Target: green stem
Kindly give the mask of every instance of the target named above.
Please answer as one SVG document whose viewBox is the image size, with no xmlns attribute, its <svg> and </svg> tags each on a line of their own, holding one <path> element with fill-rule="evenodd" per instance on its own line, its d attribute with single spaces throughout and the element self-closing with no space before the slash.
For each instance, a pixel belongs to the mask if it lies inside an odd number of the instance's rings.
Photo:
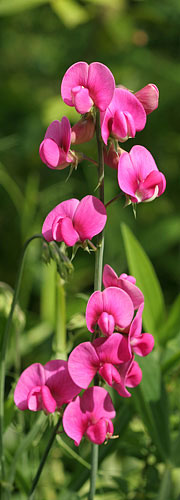
<svg viewBox="0 0 180 500">
<path fill-rule="evenodd" d="M 97 110 L 96 119 L 96 133 L 98 152 L 98 176 L 99 194 L 99 198 L 104 204 L 104 166 L 103 145 L 101 136 L 100 115 L 99 109 Z M 95 266 L 94 287 L 94 291 L 101 290 L 102 284 L 103 255 L 104 247 L 104 230 L 97 237 L 97 250 L 95 254 Z M 94 498 L 96 487 L 96 479 L 98 467 L 98 458 L 99 448 L 97 444 L 92 444 L 91 453 L 91 464 L 90 483 L 89 500 L 93 500 Z"/>
<path fill-rule="evenodd" d="M 51 448 L 57 433 L 57 431 L 59 427 L 62 420 L 62 417 L 61 414 L 56 425 L 53 430 L 43 456 L 39 465 L 37 472 L 33 481 L 31 489 L 29 493 L 28 499 L 31 500 L 33 499 L 35 489 L 39 480 L 41 473 L 47 458 L 49 452 Z"/>
<path fill-rule="evenodd" d="M 13 315 L 17 301 L 20 288 L 21 281 L 23 269 L 24 259 L 28 245 L 35 239 L 40 238 L 44 240 L 43 235 L 37 234 L 27 240 L 23 248 L 18 270 L 14 292 L 14 294 L 8 319 L 6 325 L 3 337 L 1 354 L 0 373 L 0 472 L 2 480 L 2 484 L 1 488 L 3 489 L 3 482 L 5 478 L 4 456 L 3 445 L 3 437 L 4 415 L 4 400 L 5 378 L 5 372 L 6 354 L 8 343 L 10 331 L 11 328 Z"/>
<path fill-rule="evenodd" d="M 56 288 L 55 297 L 55 314 L 56 318 L 55 325 L 55 334 L 52 347 L 53 351 L 55 354 L 56 359 L 62 359 L 67 360 L 66 345 L 66 311 L 65 290 L 63 281 L 56 270 L 56 274 L 55 278 L 56 282 L 55 284 Z"/>
</svg>

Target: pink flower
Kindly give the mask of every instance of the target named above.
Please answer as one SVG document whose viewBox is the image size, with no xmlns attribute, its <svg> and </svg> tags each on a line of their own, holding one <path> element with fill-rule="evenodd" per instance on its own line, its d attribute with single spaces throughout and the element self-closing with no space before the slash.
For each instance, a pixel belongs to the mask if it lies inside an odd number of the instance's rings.
<svg viewBox="0 0 180 500">
<path fill-rule="evenodd" d="M 104 265 L 103 278 L 103 283 L 105 288 L 110 287 L 117 287 L 123 290 L 128 294 L 131 299 L 133 303 L 134 309 L 137 309 L 143 303 L 144 305 L 144 298 L 143 294 L 139 288 L 135 285 L 136 281 L 136 279 L 132 276 L 128 276 L 128 275 L 124 273 L 122 274 L 118 277 L 114 270 L 108 265 Z"/>
<path fill-rule="evenodd" d="M 70 151 L 71 137 L 71 129 L 69 120 L 64 116 L 60 123 L 57 119 L 51 123 L 46 131 L 44 139 L 40 145 L 39 152 L 42 162 L 46 164 L 49 168 L 54 169 L 63 169 L 71 163 L 73 162 L 73 157 Z"/>
<path fill-rule="evenodd" d="M 148 84 L 143 88 L 136 92 L 135 93 L 134 95 L 136 96 L 143 106 L 146 113 L 147 114 L 148 114 L 154 111 L 158 106 L 159 95 L 159 91 L 156 85 L 152 84 Z"/>
<path fill-rule="evenodd" d="M 68 369 L 73 381 L 82 388 L 86 389 L 97 372 L 101 375 L 110 386 L 112 386 L 114 381 L 119 382 L 119 374 L 117 370 L 117 366 L 128 361 L 133 357 L 130 351 L 127 338 L 123 337 L 123 334 L 115 333 L 107 338 L 97 338 L 92 344 L 89 342 L 85 342 L 78 345 L 70 354 L 68 362 Z"/>
<path fill-rule="evenodd" d="M 148 333 L 142 333 L 142 314 L 144 306 L 144 304 L 141 304 L 137 312 L 135 317 L 132 322 L 129 329 L 128 339 L 129 349 L 130 354 L 135 353 L 140 356 L 147 356 L 152 350 L 154 346 L 154 339 L 152 335 Z"/>
<path fill-rule="evenodd" d="M 82 390 L 72 380 L 68 371 L 68 365 L 66 361 L 58 360 L 52 360 L 43 366 L 39 363 L 35 363 L 28 367 L 21 375 L 16 386 L 14 394 L 14 400 L 16 405 L 20 410 L 24 410 L 28 409 L 34 411 L 44 410 L 47 413 L 52 413 L 66 403 L 68 403 Z"/>
<path fill-rule="evenodd" d="M 86 321 L 88 330 L 93 333 L 97 323 L 104 336 L 108 336 L 114 332 L 115 326 L 122 330 L 127 327 L 130 323 L 133 317 L 134 310 L 133 303 L 131 299 L 127 293 L 120 289 L 115 287 L 108 287 L 103 292 L 99 291 L 95 291 L 91 296 L 88 302 L 86 310 Z"/>
<path fill-rule="evenodd" d="M 106 145 L 108 140 L 109 136 L 113 137 L 118 140 L 122 142 L 126 141 L 130 137 L 135 137 L 136 131 L 140 131 L 145 127 L 146 121 L 146 114 L 143 106 L 140 102 L 131 92 L 126 89 L 122 88 L 116 88 L 114 92 L 113 98 L 108 108 L 105 112 L 101 114 L 101 132 L 103 140 Z"/>
<path fill-rule="evenodd" d="M 108 68 L 104 64 L 97 62 L 92 63 L 89 65 L 85 62 L 79 62 L 72 65 L 66 72 L 63 78 L 61 86 L 61 93 L 63 101 L 70 106 L 75 106 L 76 111 L 82 114 L 87 113 L 91 108 L 94 105 L 102 111 L 106 109 L 110 103 L 114 93 L 115 85 L 114 77 Z"/>
<path fill-rule="evenodd" d="M 87 239 L 91 240 L 92 238 L 103 230 L 107 219 L 106 210 L 102 202 L 94 196 L 88 195 L 80 201 L 74 198 L 63 202 L 56 206 L 47 216 L 43 224 L 42 233 L 45 239 L 48 241 L 54 240 L 59 242 L 64 241 L 68 246 L 72 246 L 78 242 L 82 242 Z"/>
<path fill-rule="evenodd" d="M 144 201 L 151 201 L 160 196 L 164 192 L 166 185 L 166 181 L 164 175 L 159 171 L 153 158 L 149 151 L 142 146 L 134 146 L 129 153 L 125 152 L 120 156 L 118 168 L 118 182 L 122 191 L 127 194 L 133 203 L 138 203 Z"/>
<path fill-rule="evenodd" d="M 103 388 L 95 386 L 96 387 L 91 387 L 86 390 L 81 398 L 79 396 L 65 408 L 63 416 L 63 426 L 67 435 L 74 440 L 74 444 L 78 447 L 84 434 L 90 441 L 96 444 L 102 444 L 104 441 L 112 436 L 114 429 L 111 420 L 116 414 L 110 397 L 107 391 Z"/>
</svg>

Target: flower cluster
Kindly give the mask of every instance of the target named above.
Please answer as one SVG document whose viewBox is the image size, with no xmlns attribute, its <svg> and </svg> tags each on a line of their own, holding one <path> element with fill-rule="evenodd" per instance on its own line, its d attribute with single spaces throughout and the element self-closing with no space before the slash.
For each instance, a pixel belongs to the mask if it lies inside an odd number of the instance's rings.
<svg viewBox="0 0 180 500">
<path fill-rule="evenodd" d="M 33 364 L 22 373 L 16 387 L 14 395 L 15 404 L 22 410 L 28 409 L 34 411 L 42 410 L 47 414 L 62 410 L 62 405 L 67 405 L 64 410 L 62 419 L 64 430 L 74 441 L 77 446 L 85 435 L 92 443 L 100 444 L 113 435 L 112 419 L 116 416 L 113 404 L 107 390 L 102 385 L 105 383 L 112 387 L 123 397 L 131 397 L 129 389 L 138 385 L 143 377 L 135 355 L 146 356 L 153 350 L 154 340 L 151 334 L 142 332 L 142 316 L 144 305 L 144 297 L 133 276 L 122 274 L 118 277 L 114 270 L 109 265 L 105 265 L 103 273 L 104 291 L 96 290 L 89 299 L 86 310 L 86 320 L 87 328 L 93 335 L 93 340 L 79 344 L 71 353 L 68 361 L 57 360 L 49 361 L 44 367 L 39 363 Z M 119 187 L 126 197 L 128 203 L 138 203 L 153 200 L 164 192 L 166 184 L 165 177 L 158 169 L 150 152 L 144 146 L 134 146 L 129 153 L 123 150 L 120 145 L 145 127 L 147 115 L 157 108 L 159 95 L 157 87 L 153 84 L 149 84 L 134 94 L 122 86 L 116 87 L 113 75 L 105 65 L 95 62 L 89 65 L 85 62 L 74 63 L 66 72 L 61 83 L 61 97 L 67 105 L 74 106 L 77 112 L 84 116 L 71 128 L 68 118 L 64 116 L 61 121 L 56 120 L 49 125 L 39 149 L 41 159 L 50 169 L 64 169 L 70 164 L 75 167 L 83 158 L 83 154 L 71 150 L 71 144 L 79 144 L 91 140 L 95 131 L 97 109 L 100 116 L 101 135 L 104 146 L 104 159 L 106 164 L 117 170 Z M 91 195 L 87 195 L 80 201 L 75 198 L 63 201 L 50 211 L 43 224 L 42 233 L 47 242 L 64 242 L 69 248 L 77 244 L 85 248 L 92 238 L 103 231 L 107 218 L 106 209 L 102 201 Z M 101 380 L 101 386 L 87 387 L 96 375 Z M 83 394 L 78 396 L 83 389 Z"/>
</svg>

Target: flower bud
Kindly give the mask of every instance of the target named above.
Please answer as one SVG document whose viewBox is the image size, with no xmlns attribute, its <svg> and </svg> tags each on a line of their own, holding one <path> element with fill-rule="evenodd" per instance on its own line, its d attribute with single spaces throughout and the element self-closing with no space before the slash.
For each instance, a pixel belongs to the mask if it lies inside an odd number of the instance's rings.
<svg viewBox="0 0 180 500">
<path fill-rule="evenodd" d="M 159 95 L 159 91 L 155 84 L 148 84 L 143 88 L 136 92 L 135 95 L 144 107 L 146 114 L 148 114 L 155 110 L 158 106 Z"/>
<path fill-rule="evenodd" d="M 93 138 L 95 130 L 95 125 L 94 120 L 91 114 L 88 114 L 87 117 L 83 117 L 72 127 L 71 136 L 71 143 L 79 144 L 90 141 Z"/>
<path fill-rule="evenodd" d="M 104 162 L 109 166 L 114 169 L 118 169 L 118 165 L 120 156 L 124 151 L 123 149 L 118 146 L 117 145 L 117 150 L 116 152 L 113 142 L 108 150 L 105 146 L 104 149 Z"/>
</svg>

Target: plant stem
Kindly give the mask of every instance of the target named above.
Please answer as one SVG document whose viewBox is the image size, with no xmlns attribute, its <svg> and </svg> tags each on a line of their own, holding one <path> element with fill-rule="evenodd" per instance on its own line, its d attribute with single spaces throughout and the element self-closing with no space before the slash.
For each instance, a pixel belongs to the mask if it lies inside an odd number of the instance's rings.
<svg viewBox="0 0 180 500">
<path fill-rule="evenodd" d="M 123 193 L 122 192 L 120 193 L 114 197 L 108 202 L 105 204 L 106 209 L 111 203 L 112 203 L 121 197 L 122 197 Z"/>
<path fill-rule="evenodd" d="M 8 343 L 10 331 L 11 328 L 13 315 L 17 301 L 20 288 L 21 281 L 24 261 L 24 259 L 28 245 L 35 239 L 40 238 L 44 239 L 42 235 L 37 234 L 27 240 L 24 245 L 21 256 L 17 275 L 13 298 L 10 311 L 6 325 L 3 337 L 2 344 L 0 368 L 0 471 L 2 482 L 1 487 L 3 490 L 3 484 L 5 477 L 4 457 L 3 444 L 3 438 L 4 416 L 4 400 L 5 378 L 5 372 L 6 354 Z"/>
<path fill-rule="evenodd" d="M 47 458 L 49 452 L 51 448 L 53 443 L 56 436 L 57 431 L 62 420 L 62 417 L 61 414 L 56 425 L 53 430 L 43 456 L 39 465 L 37 472 L 33 481 L 31 489 L 29 493 L 28 499 L 31 500 L 32 500 L 34 495 L 33 494 L 38 482 L 43 468 Z"/>
<path fill-rule="evenodd" d="M 99 194 L 99 198 L 104 204 L 104 166 L 103 145 L 101 136 L 100 115 L 99 109 L 97 110 L 96 117 L 96 133 L 98 152 L 98 174 Z M 102 282 L 103 255 L 104 247 L 104 230 L 97 237 L 97 250 L 95 254 L 95 264 L 94 287 L 94 291 L 101 290 Z M 89 500 L 93 500 L 94 498 L 96 487 L 96 479 L 98 467 L 98 456 L 99 448 L 97 444 L 92 444 L 91 451 L 91 464 L 90 483 Z"/>
</svg>

